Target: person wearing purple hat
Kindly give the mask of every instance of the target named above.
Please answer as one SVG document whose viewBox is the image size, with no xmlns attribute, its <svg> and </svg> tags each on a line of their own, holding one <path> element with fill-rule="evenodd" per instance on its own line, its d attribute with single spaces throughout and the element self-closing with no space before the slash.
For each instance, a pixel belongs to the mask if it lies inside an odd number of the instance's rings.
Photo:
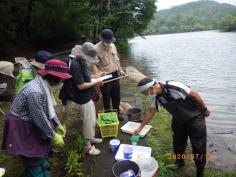
<svg viewBox="0 0 236 177">
<path fill-rule="evenodd" d="M 116 78 L 120 75 L 126 75 L 124 71 L 122 70 L 118 54 L 116 47 L 114 43 L 116 39 L 112 30 L 108 29 L 105 29 L 101 31 L 100 40 L 102 41 L 96 44 L 97 50 L 97 54 L 99 62 L 93 65 L 93 71 L 95 74 L 104 72 L 104 73 L 108 74 L 112 74 L 112 78 Z M 104 110 L 109 110 L 110 108 L 110 103 L 112 100 L 112 102 L 113 109 L 116 109 L 118 113 L 119 113 L 120 99 L 120 85 L 119 80 L 114 80 L 116 81 L 109 82 L 105 84 L 100 87 L 101 88 L 103 103 Z M 120 114 L 117 115 L 120 121 L 124 121 L 124 117 L 123 119 Z"/>
<path fill-rule="evenodd" d="M 25 169 L 25 177 L 35 177 L 42 176 L 47 177 L 51 176 L 48 165 L 47 158 L 52 144 L 57 147 L 62 147 L 64 144 L 65 131 L 61 128 L 61 124 L 55 112 L 54 107 L 56 103 L 52 92 L 52 88 L 59 84 L 63 80 L 71 78 L 71 75 L 67 73 L 68 71 L 68 66 L 63 62 L 57 59 L 53 59 L 46 61 L 44 69 L 37 71 L 38 75 L 23 87 L 16 96 L 6 116 L 4 128 L 2 147 L 6 152 L 7 154 L 15 156 L 20 156 L 23 162 Z"/>
</svg>

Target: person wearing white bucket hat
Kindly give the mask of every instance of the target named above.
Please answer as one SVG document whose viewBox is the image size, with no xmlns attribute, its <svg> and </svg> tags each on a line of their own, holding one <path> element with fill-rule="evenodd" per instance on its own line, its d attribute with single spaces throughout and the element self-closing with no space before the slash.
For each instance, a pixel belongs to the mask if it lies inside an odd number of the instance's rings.
<svg viewBox="0 0 236 177">
<path fill-rule="evenodd" d="M 173 81 L 166 81 L 166 83 L 157 83 L 153 80 L 148 78 L 143 78 L 138 84 L 141 93 L 152 98 L 152 103 L 150 109 L 144 117 L 144 119 L 142 123 L 138 129 L 134 131 L 134 134 L 138 134 L 143 128 L 154 116 L 159 106 L 163 106 L 172 116 L 173 145 L 174 154 L 183 157 L 186 148 L 188 137 L 190 138 L 195 164 L 197 169 L 197 173 L 196 177 L 203 177 L 207 154 L 206 153 L 207 132 L 206 128 L 205 117 L 209 117 L 210 112 L 207 108 L 204 102 L 198 93 L 181 83 Z M 178 168 L 184 166 L 184 158 L 176 159 L 175 163 Z"/>
<path fill-rule="evenodd" d="M 96 118 L 96 114 L 94 102 L 92 101 L 92 97 L 95 93 L 95 87 L 102 85 L 102 80 L 98 79 L 92 82 L 92 75 L 87 66 L 89 64 L 98 63 L 97 57 L 96 46 L 89 42 L 86 42 L 82 45 L 77 45 L 73 48 L 71 52 L 69 61 L 67 61 L 69 68 L 69 72 L 72 76 L 72 78 L 65 81 L 60 91 L 59 98 L 61 99 L 63 106 L 63 114 L 65 118 L 64 123 L 67 121 L 67 116 L 69 108 L 68 100 L 77 103 L 82 115 L 83 124 L 82 128 L 83 136 L 85 140 L 85 145 L 84 150 L 86 154 L 92 155 L 96 155 L 100 154 L 100 150 L 96 149 L 95 146 L 92 146 L 92 143 L 101 143 L 103 139 L 94 138 L 95 134 Z"/>
<path fill-rule="evenodd" d="M 15 78 L 13 74 L 14 70 L 14 64 L 10 62 L 6 61 L 0 61 L 0 73 L 11 77 Z"/>
</svg>

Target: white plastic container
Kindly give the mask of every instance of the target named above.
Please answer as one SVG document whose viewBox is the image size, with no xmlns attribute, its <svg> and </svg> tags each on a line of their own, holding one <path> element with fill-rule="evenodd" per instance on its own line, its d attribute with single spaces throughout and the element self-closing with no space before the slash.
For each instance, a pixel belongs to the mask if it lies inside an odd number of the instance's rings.
<svg viewBox="0 0 236 177">
<path fill-rule="evenodd" d="M 0 168 L 0 177 L 2 177 L 5 173 L 5 169 L 4 168 Z"/>
<path fill-rule="evenodd" d="M 137 161 L 136 161 L 140 168 L 141 172 L 141 177 L 155 177 L 156 173 L 157 173 L 158 165 L 157 160 L 156 162 L 155 158 L 151 157 L 146 157 L 148 158 L 142 158 Z"/>
<path fill-rule="evenodd" d="M 141 158 L 151 157 L 151 153 L 152 149 L 150 147 L 140 146 L 135 146 L 127 144 L 121 144 L 116 154 L 115 158 L 117 161 L 121 160 L 125 160 L 124 158 L 123 149 L 126 147 L 132 147 L 133 149 L 132 158 L 129 160 L 134 161 L 138 162 Z"/>
</svg>

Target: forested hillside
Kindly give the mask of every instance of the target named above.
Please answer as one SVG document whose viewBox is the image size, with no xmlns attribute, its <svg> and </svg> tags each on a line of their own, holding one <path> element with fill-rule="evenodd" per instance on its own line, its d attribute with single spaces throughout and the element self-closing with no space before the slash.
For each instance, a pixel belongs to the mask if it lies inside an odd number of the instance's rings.
<svg viewBox="0 0 236 177">
<path fill-rule="evenodd" d="M 156 13 L 153 20 L 152 20 L 144 34 L 149 34 L 168 33 L 185 32 L 192 31 L 209 30 L 218 29 L 219 23 L 221 19 L 232 13 L 236 11 L 236 7 L 228 4 L 222 4 L 212 1 L 196 1 L 198 2 L 193 2 L 178 6 L 172 8 L 167 10 L 161 10 Z"/>
<path fill-rule="evenodd" d="M 236 9 L 233 13 L 228 15 L 221 20 L 219 24 L 219 29 L 222 31 L 236 31 Z"/>
</svg>

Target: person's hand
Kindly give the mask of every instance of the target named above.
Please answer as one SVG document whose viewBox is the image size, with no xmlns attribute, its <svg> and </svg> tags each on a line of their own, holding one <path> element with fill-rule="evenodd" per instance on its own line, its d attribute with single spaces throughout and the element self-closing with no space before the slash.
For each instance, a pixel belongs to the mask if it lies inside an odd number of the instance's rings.
<svg viewBox="0 0 236 177">
<path fill-rule="evenodd" d="M 210 115 L 210 111 L 206 108 L 203 112 L 204 116 L 207 117 Z"/>
<path fill-rule="evenodd" d="M 127 74 L 122 70 L 120 70 L 120 74 L 121 76 L 125 76 Z"/>
<path fill-rule="evenodd" d="M 64 146 L 64 141 L 62 136 L 57 133 L 55 133 L 54 137 L 52 139 L 53 145 L 56 147 L 60 148 Z"/>
<path fill-rule="evenodd" d="M 60 124 L 58 126 L 57 125 L 55 129 L 56 133 L 57 133 L 63 137 L 64 139 L 66 132 L 66 131 L 64 127 Z"/>
<path fill-rule="evenodd" d="M 96 86 L 100 86 L 103 85 L 103 81 L 100 79 L 96 79 L 95 84 L 96 82 Z"/>
<path fill-rule="evenodd" d="M 135 135 L 139 134 L 142 130 L 142 128 L 140 127 L 136 129 L 133 133 L 133 135 Z"/>
<path fill-rule="evenodd" d="M 96 79 L 106 75 L 106 73 L 101 71 L 99 71 L 95 73 L 92 77 L 92 78 Z"/>
</svg>

